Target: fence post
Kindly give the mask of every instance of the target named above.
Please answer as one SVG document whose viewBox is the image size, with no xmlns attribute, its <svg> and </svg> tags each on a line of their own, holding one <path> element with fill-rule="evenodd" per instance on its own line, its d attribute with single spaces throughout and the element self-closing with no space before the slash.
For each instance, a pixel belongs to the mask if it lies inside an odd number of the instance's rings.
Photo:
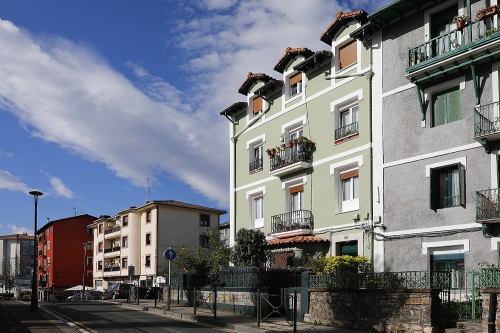
<svg viewBox="0 0 500 333">
<path fill-rule="evenodd" d="M 137 289 L 137 298 L 136 296 L 137 300 L 137 305 L 139 305 L 139 284 L 138 282 Z"/>
<path fill-rule="evenodd" d="M 473 321 L 476 317 L 475 316 L 475 272 L 476 271 L 472 270 L 472 281 L 471 292 L 472 300 L 471 298 L 472 304 L 471 314 L 471 318 Z"/>
<path fill-rule="evenodd" d="M 157 305 L 158 289 L 157 287 L 153 287 L 155 291 L 154 294 L 154 306 L 156 309 Z"/>
<path fill-rule="evenodd" d="M 217 285 L 215 285 L 214 288 L 214 301 L 213 306 L 214 312 L 213 310 L 214 315 L 214 319 L 216 319 L 217 309 Z"/>
<path fill-rule="evenodd" d="M 260 327 L 260 323 L 261 309 L 261 302 L 260 289 L 257 289 L 257 327 Z"/>
<path fill-rule="evenodd" d="M 193 303 L 194 315 L 196 315 L 196 286 L 194 286 L 193 299 Z"/>
<path fill-rule="evenodd" d="M 167 290 L 168 291 L 167 294 L 167 310 L 170 310 L 171 296 L 171 287 L 172 286 L 168 285 Z"/>
<path fill-rule="evenodd" d="M 293 332 L 296 333 L 297 331 L 297 292 L 295 289 L 294 293 L 293 308 L 293 326 L 294 324 Z"/>
</svg>

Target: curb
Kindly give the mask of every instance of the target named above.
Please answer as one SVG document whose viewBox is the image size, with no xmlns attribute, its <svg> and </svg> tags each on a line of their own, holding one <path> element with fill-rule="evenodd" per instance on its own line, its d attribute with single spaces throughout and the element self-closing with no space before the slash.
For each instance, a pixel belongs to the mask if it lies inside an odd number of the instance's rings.
<svg viewBox="0 0 500 333">
<path fill-rule="evenodd" d="M 247 333 L 274 333 L 275 331 L 266 330 L 258 328 L 251 327 L 243 325 L 226 323 L 212 319 L 203 317 L 179 313 L 164 309 L 160 308 L 153 308 L 124 303 L 118 303 L 124 307 L 133 310 L 139 310 L 145 311 L 179 320 L 191 322 L 195 322 L 209 326 L 217 328 L 221 328 Z"/>
</svg>

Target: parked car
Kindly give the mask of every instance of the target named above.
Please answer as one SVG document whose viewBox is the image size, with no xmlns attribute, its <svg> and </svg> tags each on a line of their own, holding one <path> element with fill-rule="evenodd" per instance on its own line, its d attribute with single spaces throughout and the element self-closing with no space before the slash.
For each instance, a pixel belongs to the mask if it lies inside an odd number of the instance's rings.
<svg viewBox="0 0 500 333">
<path fill-rule="evenodd" d="M 90 290 L 85 292 L 85 300 L 97 300 L 101 299 L 102 295 L 101 292 L 92 290 Z M 82 299 L 82 297 L 81 292 L 76 294 L 67 297 L 66 301 L 81 301 Z"/>
<path fill-rule="evenodd" d="M 115 283 L 102 292 L 101 299 L 112 299 L 123 298 L 127 298 L 130 286 L 129 284 L 119 283 Z"/>
</svg>

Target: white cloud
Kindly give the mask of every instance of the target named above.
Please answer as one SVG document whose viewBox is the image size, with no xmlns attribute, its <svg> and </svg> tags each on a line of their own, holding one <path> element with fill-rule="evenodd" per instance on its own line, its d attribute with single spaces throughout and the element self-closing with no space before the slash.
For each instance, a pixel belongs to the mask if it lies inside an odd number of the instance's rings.
<svg viewBox="0 0 500 333">
<path fill-rule="evenodd" d="M 28 235 L 32 235 L 34 234 L 34 230 L 31 230 L 24 227 L 19 227 L 15 225 L 9 224 L 7 226 L 8 230 L 9 229 L 11 234 L 21 234 L 25 233 Z"/>
<path fill-rule="evenodd" d="M 11 191 L 17 191 L 22 192 L 27 194 L 31 190 L 30 189 L 27 184 L 21 181 L 18 177 L 14 176 L 7 171 L 3 170 L 0 170 L 0 190 L 5 189 Z"/>
<path fill-rule="evenodd" d="M 186 91 L 180 91 L 170 83 L 149 73 L 143 64 L 129 62 L 124 64 L 133 71 L 139 81 L 131 82 L 114 70 L 92 49 L 61 38 L 36 37 L 19 29 L 11 22 L 0 19 L 0 78 L 0 106 L 16 114 L 32 134 L 59 145 L 92 161 L 102 162 L 118 176 L 128 179 L 137 186 L 144 187 L 144 178 L 149 177 L 153 180 L 158 173 L 167 173 L 189 185 L 193 189 L 227 208 L 229 195 L 228 121 L 219 115 L 220 111 L 235 102 L 245 100 L 236 91 L 249 72 L 263 72 L 278 78 L 282 76 L 272 69 L 287 47 L 308 47 L 314 51 L 330 48 L 319 41 L 320 35 L 334 19 L 338 10 L 350 10 L 334 1 L 262 0 L 237 1 L 233 0 L 204 0 L 201 5 L 205 10 L 195 10 L 183 3 L 183 18 L 169 35 L 183 52 L 178 58 L 188 61 L 177 65 L 189 74 Z M 73 193 L 61 183 L 51 185 L 59 189 L 58 193 L 67 197 Z"/>
<path fill-rule="evenodd" d="M 8 152 L 3 152 L 1 149 L 0 151 L 0 157 L 9 158 L 13 157 L 13 154 Z"/>
<path fill-rule="evenodd" d="M 52 188 L 56 193 L 58 196 L 62 196 L 66 198 L 73 198 L 74 195 L 72 191 L 65 186 L 62 180 L 56 177 L 51 176 L 47 174 L 49 178 L 50 183 L 52 184 Z"/>
</svg>

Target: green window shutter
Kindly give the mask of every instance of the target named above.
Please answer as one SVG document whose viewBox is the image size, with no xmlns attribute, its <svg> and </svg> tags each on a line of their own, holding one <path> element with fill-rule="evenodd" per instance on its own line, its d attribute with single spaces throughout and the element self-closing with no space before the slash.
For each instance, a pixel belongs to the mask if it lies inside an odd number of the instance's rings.
<svg viewBox="0 0 500 333">
<path fill-rule="evenodd" d="M 438 170 L 430 169 L 430 208 L 434 210 L 438 210 L 439 200 L 439 174 Z"/>
<path fill-rule="evenodd" d="M 456 121 L 461 119 L 461 114 L 460 91 L 459 86 L 453 88 L 433 94 L 432 99 L 432 118 L 433 122 L 432 125 L 433 127 Z"/>
<path fill-rule="evenodd" d="M 466 200 L 466 180 L 465 167 L 463 164 L 459 163 L 458 164 L 459 175 L 460 189 L 460 205 L 465 208 L 466 203 L 465 198 Z"/>
</svg>

